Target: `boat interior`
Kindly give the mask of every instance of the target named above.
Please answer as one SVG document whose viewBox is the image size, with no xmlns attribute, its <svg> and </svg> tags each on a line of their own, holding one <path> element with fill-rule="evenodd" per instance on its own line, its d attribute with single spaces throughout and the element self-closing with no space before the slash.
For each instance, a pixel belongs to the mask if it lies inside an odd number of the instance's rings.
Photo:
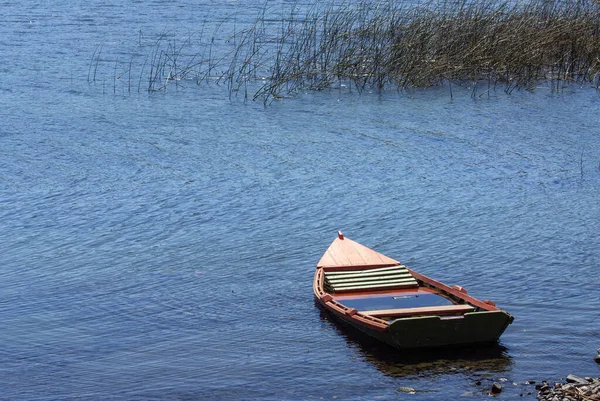
<svg viewBox="0 0 600 401">
<path fill-rule="evenodd" d="M 446 318 L 461 317 L 465 313 L 475 311 L 474 307 L 465 303 L 458 303 L 434 290 L 424 286 L 420 286 L 418 281 L 413 277 L 405 266 L 399 265 L 365 270 L 351 270 L 325 271 L 324 288 L 334 299 L 348 308 L 352 308 L 363 314 L 387 320 L 395 318 L 434 315 Z"/>
</svg>

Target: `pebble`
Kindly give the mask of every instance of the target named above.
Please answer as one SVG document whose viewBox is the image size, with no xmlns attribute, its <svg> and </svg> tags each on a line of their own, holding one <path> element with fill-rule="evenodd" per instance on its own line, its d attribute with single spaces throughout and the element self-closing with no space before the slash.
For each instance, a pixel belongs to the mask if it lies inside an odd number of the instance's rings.
<svg viewBox="0 0 600 401">
<path fill-rule="evenodd" d="M 573 374 L 569 374 L 566 379 L 567 383 L 576 383 L 587 384 L 590 382 Z"/>
<path fill-rule="evenodd" d="M 536 385 L 536 390 L 538 390 L 537 398 L 541 401 L 563 401 L 567 400 L 572 401 L 600 401 L 600 377 L 596 378 L 585 378 L 585 379 L 575 375 L 568 375 L 565 383 L 556 383 L 553 385 L 546 384 L 544 381 L 542 385 Z"/>
<path fill-rule="evenodd" d="M 416 392 L 417 391 L 413 388 L 409 387 L 397 387 L 397 391 L 406 393 L 411 394 L 415 394 Z"/>
</svg>

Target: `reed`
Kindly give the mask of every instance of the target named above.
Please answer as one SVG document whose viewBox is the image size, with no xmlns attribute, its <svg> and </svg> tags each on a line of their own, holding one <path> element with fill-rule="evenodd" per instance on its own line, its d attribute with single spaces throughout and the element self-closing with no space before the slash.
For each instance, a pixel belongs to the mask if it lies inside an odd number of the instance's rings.
<svg viewBox="0 0 600 401">
<path fill-rule="evenodd" d="M 516 89 L 534 90 L 538 85 L 548 85 L 555 91 L 573 83 L 600 88 L 600 5 L 598 0 L 430 0 L 417 6 L 392 0 L 348 2 L 324 4 L 320 1 L 299 11 L 294 3 L 288 11 L 270 9 L 267 3 L 250 26 L 237 32 L 238 21 L 234 21 L 234 32 L 225 32 L 224 23 L 217 24 L 211 35 L 205 35 L 205 21 L 199 34 L 191 34 L 178 44 L 175 38 L 165 34 L 156 39 L 141 68 L 138 91 L 146 81 L 148 92 L 165 91 L 172 83 L 177 87 L 187 82 L 225 84 L 231 97 L 243 93 L 244 99 L 261 99 L 265 101 L 308 90 L 322 90 L 334 87 L 364 90 L 404 89 L 448 85 L 452 95 L 452 85 L 472 85 L 474 97 L 501 88 L 508 93 Z M 95 48 L 88 70 L 88 81 L 95 82 L 102 46 Z M 130 60 L 127 88 L 130 92 L 131 70 L 135 64 Z"/>
<path fill-rule="evenodd" d="M 600 84 L 600 4 L 590 0 L 531 0 L 527 2 L 501 1 L 462 1 L 430 1 L 415 8 L 393 1 L 369 3 L 359 6 L 345 5 L 326 8 L 312 7 L 302 17 L 292 15 L 283 22 L 274 45 L 265 50 L 257 50 L 255 26 L 238 35 L 241 39 L 232 64 L 236 66 L 225 73 L 229 80 L 239 82 L 248 78 L 249 63 L 268 65 L 268 79 L 255 93 L 254 98 L 269 98 L 278 97 L 301 90 L 321 90 L 345 82 L 360 90 L 389 88 L 402 89 L 446 84 L 485 83 L 490 91 L 500 83 L 506 92 L 523 88 L 531 90 L 541 83 L 550 83 L 555 90 L 569 83 L 590 83 L 596 87 Z M 263 57 L 259 63 L 255 58 L 256 53 Z"/>
</svg>

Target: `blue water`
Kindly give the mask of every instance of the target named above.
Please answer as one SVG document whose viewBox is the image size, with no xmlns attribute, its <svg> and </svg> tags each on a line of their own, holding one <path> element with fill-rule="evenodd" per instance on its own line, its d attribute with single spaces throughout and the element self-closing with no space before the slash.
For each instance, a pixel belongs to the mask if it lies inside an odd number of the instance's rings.
<svg viewBox="0 0 600 401">
<path fill-rule="evenodd" d="M 384 309 L 410 308 L 450 305 L 453 303 L 448 299 L 437 294 L 429 293 L 422 293 L 422 294 L 395 296 L 387 296 L 352 299 L 353 298 L 340 300 L 346 307 L 353 308 L 359 311 L 379 310 Z"/>
<path fill-rule="evenodd" d="M 481 398 L 494 380 L 505 384 L 499 399 L 536 399 L 527 380 L 559 380 L 569 374 L 599 376 L 600 368 L 593 360 L 600 336 L 600 254 L 600 163 L 599 94 L 591 88 L 571 86 L 558 93 L 543 85 L 534 92 L 494 92 L 473 98 L 471 88 L 434 88 L 405 92 L 359 93 L 336 90 L 302 94 L 268 104 L 231 97 L 224 85 L 189 83 L 152 94 L 137 88 L 141 65 L 136 63 L 133 90 L 114 74 L 115 59 L 142 62 L 161 33 L 180 39 L 204 26 L 225 31 L 251 22 L 263 2 L 139 1 L 126 5 L 104 0 L 81 2 L 0 2 L 0 395 L 2 400 L 295 400 L 328 399 L 359 400 Z M 340 228 L 348 236 L 442 282 L 464 286 L 473 296 L 492 300 L 516 317 L 496 348 L 405 355 L 372 342 L 337 324 L 313 302 L 312 279 L 315 265 Z M 88 78 L 99 45 L 103 47 L 95 81 Z M 397 389 L 407 386 L 419 390 L 412 396 Z M 292 3 L 282 2 L 272 7 L 284 9 Z M 224 33 L 215 47 L 226 45 Z"/>
</svg>

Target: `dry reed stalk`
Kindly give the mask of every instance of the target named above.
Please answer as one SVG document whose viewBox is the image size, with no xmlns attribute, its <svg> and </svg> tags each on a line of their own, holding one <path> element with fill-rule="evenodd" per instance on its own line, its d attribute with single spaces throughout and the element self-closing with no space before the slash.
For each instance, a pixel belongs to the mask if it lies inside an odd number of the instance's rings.
<svg viewBox="0 0 600 401">
<path fill-rule="evenodd" d="M 322 90 L 341 80 L 352 82 L 360 91 L 370 87 L 379 90 L 390 86 L 399 89 L 437 85 L 447 82 L 486 82 L 489 90 L 501 83 L 507 92 L 521 88 L 532 89 L 542 81 L 551 82 L 557 90 L 570 82 L 598 84 L 600 69 L 600 5 L 591 0 L 532 0 L 527 3 L 492 1 L 471 2 L 464 0 L 459 2 L 432 2 L 412 8 L 390 2 L 376 2 L 354 7 L 348 4 L 337 7 L 310 9 L 303 18 L 294 17 L 282 28 L 271 57 L 270 75 L 267 83 L 256 92 L 255 98 L 277 97 L 300 90 Z M 268 50 L 262 56 L 268 60 Z"/>
<path fill-rule="evenodd" d="M 202 25 L 200 39 L 191 34 L 179 45 L 163 33 L 154 43 L 151 54 L 143 63 L 138 91 L 145 69 L 147 73 L 148 92 L 165 91 L 172 81 L 177 86 L 186 80 L 198 83 L 212 81 L 225 84 L 231 96 L 244 92 L 244 98 L 269 100 L 305 90 L 324 90 L 343 83 L 359 90 L 404 89 L 437 85 L 450 85 L 473 84 L 473 97 L 478 88 L 487 87 L 486 94 L 500 86 L 508 93 L 516 89 L 532 90 L 541 83 L 548 83 L 557 91 L 572 82 L 600 87 L 600 5 L 594 0 L 530 0 L 526 1 L 502 0 L 431 0 L 416 7 L 392 0 L 361 2 L 343 1 L 329 5 L 317 2 L 299 12 L 292 4 L 289 12 L 270 9 L 266 2 L 253 24 L 237 32 L 238 21 L 234 21 L 234 31 L 227 43 L 230 52 L 223 52 L 223 41 L 219 41 L 225 19 L 217 25 L 208 41 L 203 41 L 206 21 Z M 102 49 L 100 45 L 95 49 L 88 71 L 88 81 L 94 83 Z"/>
</svg>

